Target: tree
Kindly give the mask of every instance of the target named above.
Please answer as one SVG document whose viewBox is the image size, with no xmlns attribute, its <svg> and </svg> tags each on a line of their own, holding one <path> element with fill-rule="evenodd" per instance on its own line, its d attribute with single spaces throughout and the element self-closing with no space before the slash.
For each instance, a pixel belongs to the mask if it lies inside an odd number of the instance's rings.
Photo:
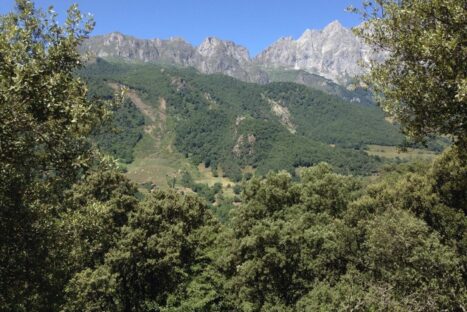
<svg viewBox="0 0 467 312">
<path fill-rule="evenodd" d="M 156 311 L 167 305 L 178 306 L 178 296 L 183 296 L 185 291 L 195 293 L 203 306 L 216 305 L 217 291 L 210 284 L 215 275 L 207 268 L 211 258 L 204 251 L 214 240 L 218 223 L 213 219 L 206 206 L 195 194 L 181 195 L 171 190 L 151 193 L 134 211 L 129 212 L 127 225 L 123 226 L 115 241 L 114 247 L 105 254 L 104 262 L 96 266 L 91 266 L 74 275 L 66 289 L 68 299 L 64 307 L 66 311 L 98 311 L 102 310 L 123 311 Z M 203 289 L 196 289 L 196 285 L 208 288 L 203 299 Z"/>
<path fill-rule="evenodd" d="M 64 242 L 63 251 L 61 258 L 66 261 L 69 273 L 68 278 L 76 272 L 88 267 L 94 267 L 103 263 L 105 254 L 116 245 L 116 241 L 120 234 L 122 227 L 127 224 L 129 213 L 137 210 L 139 202 L 136 197 L 137 188 L 122 175 L 111 170 L 107 171 L 102 171 L 90 173 L 66 192 L 65 201 L 66 210 L 61 215 L 57 223 L 60 227 L 60 232 L 66 234 L 61 236 Z"/>
<path fill-rule="evenodd" d="M 370 72 L 364 79 L 374 91 L 380 104 L 386 112 L 400 122 L 404 133 L 418 140 L 431 135 L 448 135 L 466 150 L 467 144 L 467 54 L 465 47 L 467 36 L 467 8 L 464 0 L 364 0 L 363 10 L 351 9 L 362 15 L 365 23 L 356 29 L 356 33 L 380 55 L 383 54 L 383 60 L 372 60 L 370 67 Z"/>
<path fill-rule="evenodd" d="M 353 236 L 348 233 L 342 221 L 334 217 L 342 213 L 352 198 L 352 192 L 360 187 L 354 178 L 342 176 L 334 173 L 329 165 L 322 163 L 314 167 L 302 170 L 300 183 L 294 183 L 288 173 L 269 174 L 264 180 L 254 178 L 245 184 L 243 195 L 243 204 L 234 210 L 232 220 L 233 233 L 229 241 L 231 247 L 225 250 L 229 255 L 222 258 L 227 260 L 224 269 L 229 279 L 226 286 L 238 311 L 292 311 L 297 301 L 311 289 L 315 281 L 337 279 L 345 270 Z"/>
<path fill-rule="evenodd" d="M 447 246 L 440 243 L 437 233 L 431 233 L 427 224 L 406 211 L 395 209 L 389 210 L 369 221 L 365 229 L 366 238 L 362 250 L 362 263 L 370 274 L 366 282 L 373 283 L 374 299 L 378 309 L 384 309 L 386 296 L 388 301 L 395 301 L 406 310 L 415 311 L 432 311 L 449 310 L 455 308 L 460 309 L 465 299 L 463 295 L 465 288 L 460 270 L 459 257 Z"/>
<path fill-rule="evenodd" d="M 76 6 L 70 8 L 64 25 L 60 27 L 56 19 L 56 14 L 51 11 L 45 13 L 36 9 L 30 0 L 17 0 L 15 12 L 0 17 L 0 260 L 0 311 L 35 311 L 54 310 L 62 292 L 62 275 L 64 267 L 60 257 L 61 244 L 60 239 L 61 235 L 57 222 L 64 207 L 63 202 L 65 191 L 93 166 L 99 162 L 99 156 L 86 137 L 95 124 L 107 114 L 107 106 L 104 102 L 88 101 L 86 85 L 76 76 L 76 69 L 82 65 L 77 48 L 93 27 L 93 21 L 84 22 Z"/>
</svg>

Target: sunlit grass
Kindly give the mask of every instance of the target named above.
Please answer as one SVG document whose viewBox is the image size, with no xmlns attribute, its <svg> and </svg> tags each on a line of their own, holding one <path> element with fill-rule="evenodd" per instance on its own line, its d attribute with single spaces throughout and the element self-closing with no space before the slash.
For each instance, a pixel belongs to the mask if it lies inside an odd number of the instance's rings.
<svg viewBox="0 0 467 312">
<path fill-rule="evenodd" d="M 438 153 L 424 149 L 408 148 L 407 151 L 401 151 L 398 147 L 394 146 L 371 145 L 367 145 L 367 152 L 369 155 L 383 157 L 381 158 L 395 159 L 408 160 L 406 161 L 417 160 L 432 160 Z"/>
</svg>

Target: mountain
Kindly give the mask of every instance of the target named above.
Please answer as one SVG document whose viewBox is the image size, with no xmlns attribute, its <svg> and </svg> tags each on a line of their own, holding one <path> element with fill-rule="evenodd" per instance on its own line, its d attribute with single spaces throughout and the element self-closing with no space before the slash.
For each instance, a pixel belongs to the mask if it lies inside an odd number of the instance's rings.
<svg viewBox="0 0 467 312">
<path fill-rule="evenodd" d="M 261 53 L 255 59 L 255 63 L 263 67 L 302 70 L 325 77 L 332 80 L 337 83 L 346 84 L 350 78 L 354 77 L 362 73 L 362 69 L 358 61 L 368 61 L 372 55 L 371 50 L 355 37 L 351 30 L 344 27 L 336 20 L 328 25 L 322 31 L 307 29 L 297 41 L 290 37 L 281 38 Z"/>
<path fill-rule="evenodd" d="M 158 39 L 148 40 L 138 39 L 131 36 L 124 35 L 118 32 L 114 32 L 106 35 L 90 37 L 81 47 L 82 52 L 87 52 L 95 56 L 102 58 L 110 57 L 131 60 L 135 60 L 145 62 L 157 62 L 185 66 L 192 66 L 198 62 L 195 48 L 181 38 L 174 37 L 167 40 L 162 40 Z"/>
<path fill-rule="evenodd" d="M 101 96 L 111 96 L 114 88 L 120 85 L 129 87 L 129 102 L 117 111 L 114 128 L 122 128 L 117 131 L 99 131 L 95 136 L 100 147 L 121 160 L 138 164 L 137 170 L 130 166 L 129 175 L 142 182 L 142 175 L 152 179 L 171 166 L 177 170 L 204 163 L 214 172 L 220 171 L 229 178 L 238 180 L 246 167 L 261 175 L 271 170 L 288 170 L 293 173 L 297 167 L 308 166 L 323 161 L 329 162 L 342 173 L 370 174 L 380 166 L 381 160 L 369 156 L 362 150 L 367 144 L 396 145 L 402 142 L 402 136 L 396 127 L 385 121 L 383 112 L 373 106 L 359 105 L 295 83 L 279 82 L 264 84 L 247 83 L 221 74 L 200 74 L 197 70 L 166 65 L 134 63 L 98 59 L 83 70 L 82 75 L 88 82 L 92 93 Z M 153 166 L 154 158 L 164 165 Z M 245 54 L 230 56 L 237 59 L 244 58 Z"/>
<path fill-rule="evenodd" d="M 362 72 L 359 61 L 367 61 L 371 56 L 371 50 L 354 36 L 351 30 L 345 28 L 338 21 L 334 21 L 322 30 L 306 30 L 301 37 L 296 40 L 290 37 L 282 38 L 252 59 L 247 49 L 230 41 L 223 40 L 213 37 L 206 38 L 199 46 L 195 47 L 180 38 L 171 38 L 167 40 L 155 39 L 147 40 L 139 39 L 119 33 L 114 33 L 92 37 L 81 46 L 82 51 L 103 58 L 119 58 L 132 61 L 148 62 L 196 68 L 202 73 L 221 73 L 247 82 L 266 83 L 271 80 L 267 71 L 276 70 L 301 70 L 308 73 L 321 76 L 346 87 L 351 79 Z"/>
<path fill-rule="evenodd" d="M 304 85 L 313 89 L 319 90 L 330 95 L 335 95 L 349 102 L 368 106 L 374 106 L 373 97 L 369 91 L 355 85 L 350 85 L 345 87 L 334 82 L 319 75 L 310 73 L 304 70 L 297 70 L 278 68 L 267 68 L 269 69 L 264 69 L 268 75 L 269 82 L 292 82 Z"/>
<path fill-rule="evenodd" d="M 174 65 L 184 67 L 193 67 L 204 73 L 222 73 L 235 78 L 245 81 L 264 83 L 268 81 L 265 73 L 253 66 L 249 53 L 247 49 L 230 41 L 226 41 L 213 37 L 208 37 L 197 47 L 192 46 L 181 38 L 176 37 L 166 40 L 156 39 L 148 40 L 140 39 L 116 32 L 110 34 L 92 37 L 87 40 L 81 47 L 81 51 L 101 58 L 115 58 L 134 61 Z"/>
<path fill-rule="evenodd" d="M 201 71 L 200 72 L 209 74 L 216 73 L 220 73 L 245 81 L 251 82 L 266 83 L 268 80 L 266 73 L 252 66 L 252 64 L 249 52 L 245 47 L 237 45 L 231 41 L 224 41 L 214 37 L 208 37 L 196 49 L 198 53 L 201 57 L 199 62 L 193 66 Z"/>
</svg>

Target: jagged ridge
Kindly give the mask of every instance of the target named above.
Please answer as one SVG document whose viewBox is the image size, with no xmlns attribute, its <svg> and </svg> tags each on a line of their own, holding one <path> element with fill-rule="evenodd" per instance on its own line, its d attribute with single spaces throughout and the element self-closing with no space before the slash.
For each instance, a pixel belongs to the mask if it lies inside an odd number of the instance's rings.
<svg viewBox="0 0 467 312">
<path fill-rule="evenodd" d="M 362 73 L 359 60 L 368 61 L 372 56 L 372 51 L 353 35 L 351 31 L 341 25 L 338 21 L 334 21 L 322 30 L 306 30 L 301 37 L 296 40 L 290 37 L 281 38 L 254 58 L 250 58 L 250 54 L 246 48 L 231 41 L 222 40 L 214 37 L 208 37 L 197 47 L 193 46 L 181 38 L 176 37 L 166 40 L 156 39 L 146 40 L 124 35 L 118 32 L 105 35 L 92 37 L 83 44 L 82 51 L 89 52 L 98 57 L 115 57 L 145 62 L 163 63 L 185 67 L 189 66 L 197 68 L 201 73 L 222 73 L 244 81 L 262 83 L 267 83 L 269 79 L 265 70 L 273 69 L 301 70 L 322 76 L 342 85 L 346 85 L 351 78 Z"/>
</svg>

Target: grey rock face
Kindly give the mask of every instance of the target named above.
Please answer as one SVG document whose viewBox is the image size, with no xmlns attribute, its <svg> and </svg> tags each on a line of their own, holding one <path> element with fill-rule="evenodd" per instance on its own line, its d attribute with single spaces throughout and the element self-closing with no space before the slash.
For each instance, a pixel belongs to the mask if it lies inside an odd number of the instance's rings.
<svg viewBox="0 0 467 312">
<path fill-rule="evenodd" d="M 81 46 L 81 50 L 101 58 L 114 57 L 147 62 L 162 62 L 177 65 L 186 66 L 190 66 L 194 64 L 196 59 L 196 51 L 191 45 L 180 38 L 171 38 L 167 40 L 153 39 L 155 40 L 144 40 L 135 38 L 131 36 L 127 36 L 120 33 L 111 33 L 107 35 L 91 37 Z"/>
<path fill-rule="evenodd" d="M 262 71 L 252 67 L 249 52 L 245 47 L 238 45 L 231 41 L 224 41 L 214 37 L 207 37 L 197 48 L 197 52 L 201 57 L 199 62 L 194 65 L 197 69 L 204 73 L 221 73 L 244 81 L 266 83 L 267 81 L 267 75 Z"/>
<path fill-rule="evenodd" d="M 282 38 L 259 54 L 256 58 L 251 59 L 247 49 L 230 41 L 226 41 L 213 37 L 208 37 L 197 48 L 180 38 L 144 40 L 124 35 L 120 33 L 113 33 L 88 39 L 80 49 L 98 57 L 114 57 L 145 62 L 151 62 L 182 66 L 193 66 L 203 73 L 222 73 L 244 81 L 262 83 L 266 83 L 270 80 L 264 69 L 302 70 L 312 74 L 317 74 L 345 86 L 351 78 L 362 73 L 359 61 L 368 61 L 372 55 L 370 49 L 354 36 L 351 30 L 345 28 L 336 20 L 321 30 L 306 30 L 301 37 L 296 40 L 290 37 Z"/>
<path fill-rule="evenodd" d="M 91 37 L 81 46 L 81 51 L 102 58 L 112 57 L 147 62 L 161 63 L 186 67 L 191 66 L 197 68 L 200 72 L 209 74 L 216 73 L 222 73 L 244 81 L 259 82 L 267 83 L 267 75 L 261 71 L 251 66 L 251 60 L 247 49 L 230 41 L 224 41 L 214 37 L 208 37 L 200 46 L 195 47 L 180 38 L 171 38 L 167 40 L 156 39 L 150 40 L 139 39 L 119 33 L 111 33 L 106 35 Z"/>
<path fill-rule="evenodd" d="M 320 31 L 307 29 L 297 41 L 289 37 L 280 39 L 257 56 L 255 61 L 258 65 L 270 68 L 279 68 L 301 70 L 320 75 L 339 83 L 346 84 L 349 78 L 353 77 L 362 73 L 362 69 L 359 64 L 359 61 L 368 61 L 371 56 L 371 51 L 358 39 L 354 35 L 351 30 L 343 27 L 338 21 L 334 21 Z"/>
</svg>

